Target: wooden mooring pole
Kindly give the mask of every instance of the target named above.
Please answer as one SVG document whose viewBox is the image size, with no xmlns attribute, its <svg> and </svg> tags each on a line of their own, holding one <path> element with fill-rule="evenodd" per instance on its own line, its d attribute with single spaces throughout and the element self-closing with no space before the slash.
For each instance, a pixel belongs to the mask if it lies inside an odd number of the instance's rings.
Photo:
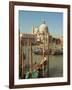
<svg viewBox="0 0 72 90">
<path fill-rule="evenodd" d="M 32 45 L 31 40 L 29 41 L 30 47 L 30 56 L 29 60 L 30 68 L 30 78 L 32 78 Z"/>
</svg>

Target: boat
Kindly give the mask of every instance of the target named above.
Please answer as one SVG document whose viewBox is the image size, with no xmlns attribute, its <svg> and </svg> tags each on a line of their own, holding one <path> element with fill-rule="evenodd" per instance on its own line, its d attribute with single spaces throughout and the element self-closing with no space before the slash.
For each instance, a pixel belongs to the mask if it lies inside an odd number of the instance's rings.
<svg viewBox="0 0 72 90">
<path fill-rule="evenodd" d="M 47 55 L 63 55 L 63 50 L 61 49 L 57 49 L 53 50 L 51 49 L 47 50 L 49 49 L 44 49 L 44 54 Z M 33 53 L 34 51 L 34 54 L 40 55 L 43 55 L 43 49 L 41 48 L 38 48 L 34 49 Z"/>
<path fill-rule="evenodd" d="M 43 48 L 37 48 L 36 49 L 35 48 L 33 52 L 35 52 L 33 53 L 39 55 L 43 55 Z M 47 55 L 49 54 L 49 51 L 46 49 L 44 49 L 44 54 Z"/>
<path fill-rule="evenodd" d="M 35 67 L 33 68 L 35 69 L 33 69 L 31 74 L 32 78 L 42 78 L 43 76 L 42 72 L 43 74 L 43 70 L 42 65 L 47 65 L 47 59 L 48 58 L 44 57 L 44 60 L 41 61 L 40 64 Z M 28 72 L 30 71 L 26 72 L 25 77 L 25 79 L 29 79 L 30 77 L 30 72 Z"/>
<path fill-rule="evenodd" d="M 55 55 L 63 55 L 63 50 L 60 50 L 59 49 L 52 51 L 52 53 L 50 54 Z"/>
</svg>

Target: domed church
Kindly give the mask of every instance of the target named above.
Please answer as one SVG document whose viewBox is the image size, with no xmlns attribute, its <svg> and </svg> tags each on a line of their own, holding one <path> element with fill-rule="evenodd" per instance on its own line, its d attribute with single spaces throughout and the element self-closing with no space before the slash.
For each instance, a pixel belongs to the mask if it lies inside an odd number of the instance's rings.
<svg viewBox="0 0 72 90">
<path fill-rule="evenodd" d="M 37 39 L 37 41 L 41 41 L 40 42 L 48 44 L 49 37 L 49 33 L 48 26 L 47 26 L 45 21 L 44 21 L 40 24 L 39 28 L 38 26 L 36 27 L 33 26 L 32 30 L 32 34 L 36 35 Z"/>
</svg>

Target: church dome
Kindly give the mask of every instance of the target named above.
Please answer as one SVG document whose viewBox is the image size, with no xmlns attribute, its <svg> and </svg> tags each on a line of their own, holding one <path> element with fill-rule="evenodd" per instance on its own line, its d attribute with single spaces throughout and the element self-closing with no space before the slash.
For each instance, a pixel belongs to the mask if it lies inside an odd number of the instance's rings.
<svg viewBox="0 0 72 90">
<path fill-rule="evenodd" d="M 45 21 L 40 25 L 39 30 L 39 31 L 41 34 L 45 34 L 48 33 L 48 27 L 45 23 Z"/>
</svg>

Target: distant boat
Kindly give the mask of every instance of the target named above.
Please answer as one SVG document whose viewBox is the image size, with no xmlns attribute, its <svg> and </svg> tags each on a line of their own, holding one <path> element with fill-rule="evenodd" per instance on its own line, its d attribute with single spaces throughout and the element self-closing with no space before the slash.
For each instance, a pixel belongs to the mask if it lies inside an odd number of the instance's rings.
<svg viewBox="0 0 72 90">
<path fill-rule="evenodd" d="M 52 51 L 52 53 L 50 54 L 55 55 L 63 55 L 63 50 L 57 50 L 59 49 Z"/>
<path fill-rule="evenodd" d="M 63 50 L 62 49 L 50 50 L 52 49 L 48 50 L 46 48 L 44 54 L 47 55 L 63 55 Z M 34 50 L 34 54 L 41 55 L 43 55 L 43 49 L 41 48 L 37 48 L 35 49 Z"/>
<path fill-rule="evenodd" d="M 34 54 L 41 55 L 43 54 L 43 49 L 41 48 L 38 48 L 34 49 L 33 53 L 34 51 Z M 49 54 L 48 50 L 44 50 L 44 53 L 45 55 Z"/>
</svg>

